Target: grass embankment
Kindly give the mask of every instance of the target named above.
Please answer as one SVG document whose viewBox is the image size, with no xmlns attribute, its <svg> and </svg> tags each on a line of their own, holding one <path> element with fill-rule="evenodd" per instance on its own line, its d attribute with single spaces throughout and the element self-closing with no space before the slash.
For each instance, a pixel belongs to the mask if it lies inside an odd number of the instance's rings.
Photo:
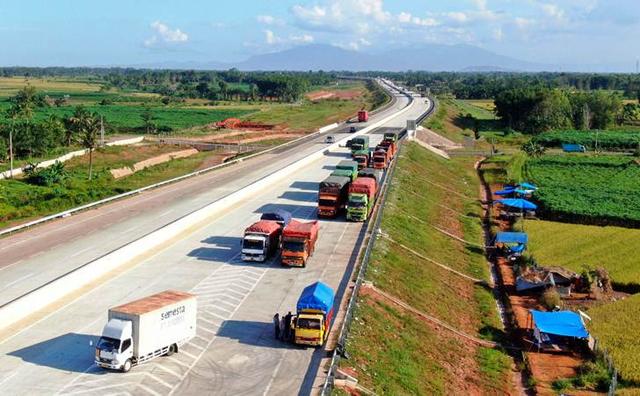
<svg viewBox="0 0 640 396">
<path fill-rule="evenodd" d="M 519 146 L 527 140 L 521 133 L 515 133 L 506 134 L 498 119 L 493 112 L 493 101 L 459 100 L 445 97 L 438 99 L 438 109 L 435 115 L 427 119 L 422 125 L 456 142 L 462 142 L 466 139 L 474 139 L 474 130 L 477 128 L 480 138 L 475 145 L 485 146 L 489 144 L 498 144 L 506 146 Z"/>
<path fill-rule="evenodd" d="M 341 365 L 354 367 L 363 386 L 381 394 L 468 394 L 509 392 L 509 357 L 502 352 L 478 346 L 396 307 L 364 293 L 359 299 L 347 347 L 351 359 L 342 361 Z M 382 231 L 394 240 L 432 259 L 475 277 L 488 279 L 488 268 L 482 250 L 469 247 L 407 216 L 411 215 L 477 243 L 482 243 L 482 231 L 479 217 L 480 209 L 478 202 L 479 182 L 473 167 L 474 159 L 455 159 L 448 162 L 411 143 L 403 148 L 382 220 Z M 499 338 L 502 333 L 501 323 L 497 315 L 492 294 L 485 289 L 414 255 L 386 239 L 377 239 L 366 278 L 378 288 L 399 298 L 419 310 L 436 317 L 469 334 L 489 339 Z M 470 197 L 466 200 L 425 182 L 425 178 Z M 438 205 L 447 205 L 454 212 Z"/>
<path fill-rule="evenodd" d="M 132 165 L 136 162 L 165 153 L 184 149 L 184 147 L 168 145 L 151 145 L 147 146 L 109 147 L 98 149 L 94 154 L 94 180 L 88 181 L 88 156 L 77 157 L 64 164 L 68 176 L 61 182 L 52 186 L 38 186 L 27 183 L 24 179 L 4 180 L 0 182 L 0 227 L 5 227 L 36 218 L 48 215 L 165 180 L 197 170 L 206 159 L 213 154 L 209 152 L 203 152 L 187 158 L 179 159 L 145 169 L 125 178 L 116 180 L 111 176 L 109 169 Z"/>
</svg>

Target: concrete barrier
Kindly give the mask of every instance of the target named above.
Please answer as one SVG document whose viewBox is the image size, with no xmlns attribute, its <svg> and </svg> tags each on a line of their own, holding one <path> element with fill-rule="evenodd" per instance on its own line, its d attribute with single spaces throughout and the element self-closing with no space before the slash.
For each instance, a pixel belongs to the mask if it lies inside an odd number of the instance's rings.
<svg viewBox="0 0 640 396">
<path fill-rule="evenodd" d="M 331 145 L 323 148 L 230 194 L 167 225 L 96 259 L 49 282 L 28 293 L 5 304 L 0 307 L 0 329 L 6 328 L 30 315 L 43 309 L 54 302 L 96 280 L 123 265 L 131 262 L 151 251 L 160 249 L 167 245 L 172 239 L 189 230 L 198 227 L 215 215 L 220 213 L 242 200 L 253 196 L 259 191 L 286 177 L 301 168 L 323 157 L 326 151 L 338 148 L 352 137 L 347 137 Z M 410 101 L 408 106 L 352 135 L 363 135 L 409 110 L 414 102 Z"/>
</svg>

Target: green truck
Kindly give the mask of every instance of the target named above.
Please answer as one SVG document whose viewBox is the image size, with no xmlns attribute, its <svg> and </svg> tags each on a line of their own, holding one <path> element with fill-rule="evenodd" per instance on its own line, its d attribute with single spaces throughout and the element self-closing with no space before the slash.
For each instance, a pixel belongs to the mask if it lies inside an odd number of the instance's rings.
<svg viewBox="0 0 640 396">
<path fill-rule="evenodd" d="M 343 160 L 338 163 L 335 170 L 331 174 L 331 176 L 338 176 L 349 177 L 353 182 L 357 178 L 358 172 L 358 164 L 356 161 L 348 160 Z"/>
<path fill-rule="evenodd" d="M 351 139 L 350 147 L 352 152 L 352 153 L 356 151 L 363 150 L 369 150 L 369 136 L 365 135 L 361 135 L 363 136 L 358 136 Z"/>
<path fill-rule="evenodd" d="M 376 179 L 368 177 L 359 177 L 349 185 L 346 217 L 348 221 L 366 221 L 371 214 L 377 191 L 377 183 Z"/>
<path fill-rule="evenodd" d="M 398 133 L 396 132 L 386 132 L 385 131 L 383 140 L 386 141 L 396 143 L 398 140 Z"/>
</svg>

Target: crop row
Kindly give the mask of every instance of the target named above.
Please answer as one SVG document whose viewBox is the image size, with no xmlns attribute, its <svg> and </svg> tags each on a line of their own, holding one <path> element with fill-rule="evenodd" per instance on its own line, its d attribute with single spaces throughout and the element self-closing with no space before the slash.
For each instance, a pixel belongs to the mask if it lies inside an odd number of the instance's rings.
<svg viewBox="0 0 640 396">
<path fill-rule="evenodd" d="M 615 224 L 629 227 L 640 224 L 640 167 L 633 159 L 618 157 L 584 157 L 572 156 L 570 160 L 562 156 L 545 156 L 539 159 L 529 159 L 525 165 L 525 174 L 542 188 L 534 194 L 540 205 L 540 215 L 546 218 L 564 221 L 594 224 Z"/>
<path fill-rule="evenodd" d="M 594 150 L 597 142 L 598 148 L 602 150 L 614 151 L 627 150 L 633 150 L 638 148 L 640 144 L 640 131 L 601 131 L 591 130 L 587 131 L 573 130 L 565 131 L 552 131 L 541 133 L 534 138 L 534 141 L 546 147 L 560 147 L 563 143 L 584 145 L 589 150 Z"/>
</svg>

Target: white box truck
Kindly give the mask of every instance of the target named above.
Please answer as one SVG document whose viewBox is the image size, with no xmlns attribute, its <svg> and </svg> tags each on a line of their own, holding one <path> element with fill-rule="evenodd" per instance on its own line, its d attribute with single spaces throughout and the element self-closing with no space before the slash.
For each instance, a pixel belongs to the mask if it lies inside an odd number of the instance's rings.
<svg viewBox="0 0 640 396">
<path fill-rule="evenodd" d="M 102 335 L 96 344 L 95 361 L 99 367 L 120 370 L 126 373 L 133 366 L 163 355 L 169 355 L 178 352 L 178 348 L 195 336 L 196 332 L 197 302 L 195 295 L 180 291 L 169 290 L 109 309 L 108 322 L 104 327 Z"/>
</svg>

